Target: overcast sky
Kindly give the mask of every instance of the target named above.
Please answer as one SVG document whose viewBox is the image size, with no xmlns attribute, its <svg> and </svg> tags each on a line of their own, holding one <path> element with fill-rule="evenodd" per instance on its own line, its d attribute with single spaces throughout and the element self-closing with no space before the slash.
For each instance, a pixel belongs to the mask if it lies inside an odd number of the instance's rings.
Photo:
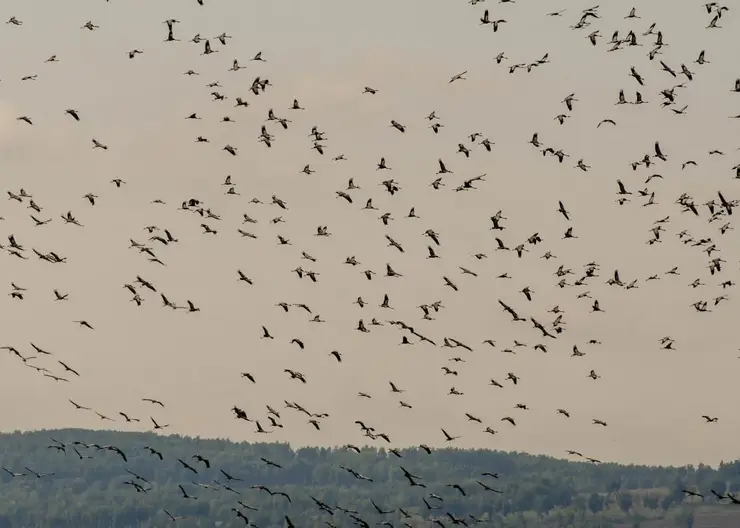
<svg viewBox="0 0 740 528">
<path fill-rule="evenodd" d="M 4 0 L 0 15 L 23 23 L 0 26 L 0 169 L 5 190 L 31 194 L 40 214 L 10 198 L 0 205 L 0 230 L 24 247 L 25 261 L 4 251 L 1 344 L 35 356 L 29 341 L 54 354 L 27 361 L 71 380 L 55 383 L 10 353 L 0 356 L 0 423 L 3 430 L 74 427 L 147 430 L 150 415 L 177 434 L 322 445 L 365 442 L 354 419 L 387 433 L 395 445 L 445 445 L 440 428 L 461 437 L 451 445 L 562 455 L 570 448 L 599 459 L 629 463 L 680 464 L 734 459 L 740 426 L 733 393 L 740 372 L 734 291 L 718 285 L 737 278 L 737 231 L 718 232 L 726 217 L 709 224 L 708 199 L 739 197 L 731 168 L 740 160 L 739 95 L 731 92 L 738 70 L 736 13 L 724 12 L 718 29 L 705 29 L 711 18 L 700 4 L 655 1 L 638 6 L 639 19 L 625 19 L 633 5 L 620 0 L 603 5 L 588 29 L 572 30 L 587 2 L 463 2 L 410 0 L 279 2 L 145 0 L 56 2 Z M 550 326 L 556 304 L 564 311 L 564 332 L 553 340 L 502 311 L 498 299 Z M 177 305 L 191 299 L 201 312 L 165 309 L 158 295 L 139 287 L 144 303 L 138 308 L 122 285 L 143 276 Z M 361 317 L 368 326 L 371 319 L 404 321 L 436 342 L 399 346 L 404 332 L 387 324 L 364 334 L 355 330 Z M 228 410 L 235 404 L 267 426 L 266 403 L 281 412 L 284 428 L 262 436 Z M 694 239 L 711 238 L 726 262 L 721 274 L 709 276 L 707 253 L 676 238 L 685 228 Z M 571 286 L 591 260 L 600 264 L 599 277 L 580 287 L 558 288 L 557 266 L 573 269 Z M 330 415 L 316 432 L 305 415 L 284 408 L 284 399 Z M 272 148 L 257 141 L 269 109 L 290 120 L 289 130 L 268 122 Z M 514 251 L 496 251 L 496 235 L 512 250 L 537 231 L 543 240 L 518 259 Z M 652 153 L 657 139 L 669 160 L 633 171 L 628 164 Z M 689 105 L 683 116 L 661 107 L 661 91 L 682 82 L 674 109 Z M 613 30 L 623 37 L 632 29 L 641 45 L 607 53 Z M 196 197 L 222 219 L 205 219 L 178 206 Z M 528 143 L 535 131 L 544 145 L 569 154 L 562 164 Z M 643 34 L 654 21 L 666 45 L 652 62 L 647 58 L 656 36 Z M 700 207 L 700 217 L 684 213 L 674 200 L 685 191 Z M 169 229 L 178 243 L 150 241 L 145 225 Z M 440 234 L 439 259 L 427 259 L 427 228 Z M 129 239 L 148 244 L 166 267 L 129 248 Z M 326 323 L 311 323 L 303 309 L 275 307 L 280 302 L 305 303 Z M 432 322 L 423 320 L 419 305 L 438 301 L 445 305 Z M 311 149 L 312 126 L 326 132 L 324 156 Z M 621 87 L 631 102 L 639 88 L 648 105 L 615 105 Z M 683 62 L 694 74 L 693 82 L 661 70 L 659 59 L 678 72 Z M 618 178 L 635 194 L 622 207 L 615 202 Z M 634 290 L 604 284 L 617 268 L 624 283 L 639 279 Z M 668 216 L 659 244 L 647 245 L 655 221 Z M 68 398 L 117 420 L 112 423 L 73 408 Z M 453 192 L 463 180 L 486 173 L 473 191 Z M 547 53 L 550 62 L 509 74 L 510 64 L 536 62 Z M 273 84 L 257 97 L 249 89 L 257 75 Z M 68 258 L 62 265 L 39 260 L 31 249 Z M 505 19 L 496 33 L 478 21 L 488 8 L 491 20 Z M 209 39 L 216 53 L 203 56 L 203 44 L 187 42 L 196 34 Z M 434 191 L 438 158 L 452 171 Z M 467 137 L 476 131 L 494 143 L 490 153 Z M 319 272 L 316 284 L 290 271 L 298 266 Z M 441 348 L 444 336 L 457 339 L 475 350 Z M 424 117 L 434 110 L 444 126 L 435 135 Z M 393 177 L 402 189 L 391 197 L 379 183 Z M 336 196 L 354 177 L 353 204 Z M 502 210 L 504 231 L 491 231 L 490 217 Z M 167 18 L 175 18 L 175 42 L 165 43 Z M 139 428 L 122 423 L 121 411 L 143 420 Z M 59 216 L 70 210 L 84 227 L 65 224 Z M 690 304 L 709 300 L 711 313 L 697 313 Z M 286 367 L 305 374 L 305 385 L 283 373 Z M 10 297 L 12 283 L 26 289 L 23 301 Z M 658 338 L 672 336 L 675 350 L 662 350 Z M 655 193 L 655 206 L 636 194 L 645 188 Z M 585 36 L 598 28 L 603 37 L 593 47 Z M 571 92 L 577 100 L 571 113 L 561 101 Z M 387 245 L 386 233 L 403 245 L 404 254 Z M 164 411 L 139 400 L 149 397 L 165 402 Z M 286 201 L 288 211 L 270 204 L 272 194 Z M 404 277 L 384 278 L 386 262 Z M 253 279 L 253 287 L 238 281 L 237 268 Z M 228 174 L 240 195 L 225 195 Z M 557 212 L 559 199 L 570 213 L 570 223 Z M 644 79 L 642 88 L 629 74 L 632 65 Z M 527 285 L 535 292 L 531 303 L 519 292 Z M 314 236 L 318 225 L 327 226 L 331 237 Z M 516 387 L 504 379 L 510 371 L 521 378 Z M 224 32 L 232 37 L 224 47 L 214 37 Z M 407 126 L 404 134 L 389 126 L 392 119 Z M 459 142 L 471 149 L 469 159 L 457 152 Z M 378 307 L 387 292 L 393 311 Z M 64 374 L 58 359 L 80 372 Z M 67 108 L 78 110 L 80 123 L 64 113 Z M 222 150 L 227 143 L 239 149 L 236 157 Z M 724 292 L 730 298 L 715 307 L 713 299 Z M 393 218 L 385 228 L 379 217 L 387 211 Z M 276 339 L 260 339 L 263 324 Z M 693 63 L 703 49 L 709 64 Z M 252 232 L 258 239 L 241 237 L 236 228 Z M 82 329 L 75 320 L 87 320 L 95 330 Z M 128 182 L 119 189 L 109 182 L 116 177 Z M 361 274 L 366 268 L 377 273 L 370 282 Z M 407 392 L 391 394 L 389 380 Z M 574 344 L 587 355 L 570 358 Z M 244 212 L 260 223 L 241 224 Z M 247 68 L 228 72 L 234 59 Z M 465 412 L 481 418 L 483 425 L 468 421 Z M 54 288 L 70 297 L 56 303 Z M 605 312 L 590 313 L 595 298 Z M 390 171 L 375 170 L 384 156 Z M 378 210 L 361 209 L 369 197 Z M 578 238 L 562 240 L 568 226 Z M 581 157 L 590 171 L 573 168 Z M 305 110 L 289 110 L 295 97 Z M 219 233 L 203 235 L 203 222 Z M 29 215 L 51 223 L 37 227 Z M 266 62 L 249 61 L 260 50 Z M 560 18 L 545 14 L 568 7 Z M 278 233 L 292 242 L 278 247 Z M 109 147 L 93 150 L 92 138 Z M 99 29 L 80 29 L 89 19 Z M 720 418 L 705 425 L 702 414 Z M 447 82 L 464 70 L 465 80 Z M 328 353 L 341 350 L 341 364 Z M 460 291 L 444 286 L 445 275 Z M 213 90 L 228 98 L 213 102 Z M 353 254 L 360 265 L 343 264 Z M 96 194 L 94 207 L 82 196 Z M 235 108 L 236 96 L 250 104 Z M 299 173 L 307 163 L 316 173 Z M 460 265 L 479 275 L 462 275 Z M 664 275 L 676 265 L 681 275 Z M 419 218 L 405 218 L 412 206 Z M 239 376 L 251 372 L 257 384 Z M 463 396 L 447 395 L 453 385 Z"/>
</svg>

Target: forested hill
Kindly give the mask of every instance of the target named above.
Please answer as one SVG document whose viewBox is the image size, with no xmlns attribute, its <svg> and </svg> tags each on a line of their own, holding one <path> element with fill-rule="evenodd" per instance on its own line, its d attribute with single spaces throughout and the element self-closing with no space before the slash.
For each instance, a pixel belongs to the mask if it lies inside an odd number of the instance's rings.
<svg viewBox="0 0 740 528">
<path fill-rule="evenodd" d="M 714 498 L 710 489 L 720 493 L 740 491 L 740 462 L 724 464 L 716 470 L 709 467 L 668 468 L 573 462 L 541 456 L 483 450 L 435 450 L 429 454 L 421 447 L 393 453 L 381 449 L 315 448 L 291 449 L 288 445 L 275 443 L 253 444 L 137 433 L 69 429 L 0 435 L 0 486 L 0 527 L 160 527 L 174 524 L 165 511 L 178 518 L 177 527 L 246 526 L 237 511 L 261 528 L 290 526 L 285 516 L 297 527 L 372 525 L 386 522 L 393 526 L 428 526 L 436 519 L 444 526 L 463 525 L 530 527 L 642 526 L 651 527 L 700 526 L 698 518 L 715 515 L 739 525 L 740 506 Z M 699 490 L 706 498 L 686 497 L 682 489 Z M 405 478 L 402 467 L 414 476 Z M 251 487 L 266 486 L 270 492 Z"/>
</svg>

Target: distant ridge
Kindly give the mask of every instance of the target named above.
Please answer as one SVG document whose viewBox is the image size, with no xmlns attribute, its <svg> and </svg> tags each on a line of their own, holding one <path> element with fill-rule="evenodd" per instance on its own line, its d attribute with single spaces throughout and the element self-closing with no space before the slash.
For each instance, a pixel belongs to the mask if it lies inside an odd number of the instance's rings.
<svg viewBox="0 0 740 528">
<path fill-rule="evenodd" d="M 318 526 L 332 517 L 317 510 L 311 496 L 327 504 L 355 510 L 364 519 L 381 521 L 370 500 L 388 510 L 401 508 L 419 519 L 432 519 L 439 512 L 426 510 L 422 499 L 431 493 L 444 498 L 444 509 L 454 514 L 495 521 L 494 526 L 520 526 L 518 519 L 539 519 L 537 526 L 632 526 L 637 521 L 650 528 L 686 526 L 689 518 L 726 522 L 740 523 L 740 506 L 718 504 L 709 489 L 722 493 L 740 489 L 740 462 L 725 464 L 716 469 L 705 466 L 681 468 L 571 462 L 550 457 L 486 450 L 443 449 L 428 454 L 420 448 L 399 451 L 401 458 L 381 448 L 361 448 L 359 453 L 347 448 L 292 448 L 284 443 L 247 443 L 133 432 L 74 429 L 0 433 L 0 464 L 5 470 L 0 477 L 3 494 L 0 503 L 0 526 L 72 526 L 83 528 L 98 526 L 163 526 L 167 519 L 162 510 L 187 518 L 178 520 L 178 526 L 205 526 L 196 521 L 222 521 L 222 526 L 239 526 L 231 509 L 239 501 L 260 511 L 248 511 L 249 521 L 260 527 L 281 526 L 285 514 L 295 521 L 313 519 L 303 526 Z M 427 488 L 410 488 L 399 465 L 420 477 Z M 258 485 L 290 495 L 291 503 L 252 488 Z M 697 498 L 684 498 L 683 488 L 705 493 L 704 504 Z M 503 493 L 483 493 L 477 480 Z M 458 483 L 467 495 L 450 492 L 450 483 Z M 127 463 L 115 452 L 104 447 L 113 445 L 125 453 Z M 342 465 L 373 481 L 357 480 Z M 177 484 L 198 500 L 184 500 Z M 390 522 L 401 519 L 398 512 L 381 517 Z M 210 468 L 192 457 L 196 454 L 209 461 Z M 145 449 L 145 445 L 162 454 L 162 459 Z M 263 462 L 263 458 L 282 467 L 278 469 Z M 190 465 L 197 474 L 183 466 L 178 459 Z M 139 492 L 131 482 L 141 485 Z M 33 476 L 26 467 L 42 477 Z"/>
</svg>

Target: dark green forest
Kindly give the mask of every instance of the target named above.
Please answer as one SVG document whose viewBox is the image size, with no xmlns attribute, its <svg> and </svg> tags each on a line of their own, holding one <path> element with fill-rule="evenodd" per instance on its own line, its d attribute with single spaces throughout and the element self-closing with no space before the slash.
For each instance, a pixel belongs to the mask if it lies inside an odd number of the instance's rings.
<svg viewBox="0 0 740 528">
<path fill-rule="evenodd" d="M 359 453 L 347 448 L 304 448 L 293 450 L 286 444 L 270 443 L 257 444 L 138 433 L 69 429 L 0 435 L 0 487 L 0 528 L 31 527 L 39 528 L 156 527 L 254 526 L 263 527 L 389 526 L 596 527 L 702 527 L 701 517 L 727 518 L 728 526 L 740 526 L 740 507 L 728 498 L 718 499 L 710 490 L 721 496 L 740 491 L 740 461 L 713 467 L 653 467 L 567 461 L 548 457 L 483 450 L 446 450 L 403 449 L 396 453 L 364 446 Z M 683 490 L 700 492 L 704 497 L 689 496 Z M 185 498 L 178 485 L 192 498 Z M 403 468 L 414 477 L 406 478 Z M 252 487 L 265 486 L 270 492 Z M 178 519 L 173 522 L 165 511 Z"/>
</svg>

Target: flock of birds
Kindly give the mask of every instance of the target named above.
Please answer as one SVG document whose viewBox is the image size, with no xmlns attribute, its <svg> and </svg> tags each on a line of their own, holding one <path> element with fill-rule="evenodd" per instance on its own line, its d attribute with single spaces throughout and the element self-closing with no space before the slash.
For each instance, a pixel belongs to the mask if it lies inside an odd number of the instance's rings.
<svg viewBox="0 0 740 528">
<path fill-rule="evenodd" d="M 392 316 L 395 305 L 387 291 L 378 293 L 380 312 L 365 309 L 372 302 L 358 296 L 357 339 L 384 326 L 397 330 L 399 345 L 450 348 L 453 355 L 439 367 L 443 380 L 457 380 L 477 347 L 512 355 L 527 349 L 547 354 L 567 339 L 567 313 L 556 303 L 545 313 L 535 313 L 527 307 L 541 293 L 523 284 L 516 297 L 500 297 L 494 302 L 528 337 L 506 343 L 489 338 L 479 343 L 453 336 L 433 335 L 435 319 L 447 308 L 445 298 L 419 303 L 417 318 L 404 320 Z M 554 199 L 551 213 L 565 221 L 559 247 L 536 231 L 521 241 L 506 237 L 507 211 L 500 210 L 490 215 L 491 246 L 471 255 L 471 264 L 457 265 L 458 275 L 447 273 L 435 279 L 451 296 L 463 294 L 469 282 L 485 273 L 474 266 L 502 252 L 512 252 L 518 259 L 539 258 L 552 265 L 556 292 L 585 303 L 585 309 L 599 316 L 610 311 L 598 301 L 599 285 L 630 290 L 660 279 L 682 284 L 680 265 L 640 278 L 624 278 L 617 269 L 603 270 L 599 262 L 586 262 L 580 270 L 559 263 L 557 254 L 578 237 L 567 199 Z M 658 23 L 645 24 L 634 7 L 624 16 L 634 27 L 626 35 L 614 30 L 603 51 L 630 53 L 641 47 L 649 52 L 625 73 L 635 90 L 619 89 L 614 106 L 656 104 L 682 116 L 688 109 L 681 96 L 711 63 L 712 51 L 698 50 L 694 62 L 667 59 L 670 35 L 664 35 Z M 648 229 L 647 245 L 662 244 L 670 236 L 706 255 L 707 277 L 692 278 L 689 287 L 708 292 L 690 306 L 699 313 L 720 310 L 728 303 L 735 282 L 725 275 L 730 264 L 720 256 L 723 236 L 733 229 L 731 218 L 740 201 L 720 190 L 704 203 L 685 193 L 675 200 L 676 215 L 685 214 L 696 220 L 696 231 L 671 232 L 672 216 L 658 217 Z M 274 193 L 270 197 L 252 198 L 237 225 L 199 198 L 186 198 L 176 209 L 193 216 L 202 236 L 219 237 L 234 233 L 247 241 L 274 237 L 276 245 L 287 246 L 286 258 L 295 262 L 292 272 L 301 281 L 321 282 L 322 254 L 305 248 L 304 242 L 258 229 L 265 224 L 279 226 L 291 210 L 288 201 Z M 421 253 L 389 230 L 397 215 L 419 222 L 433 217 L 420 206 L 401 211 L 393 208 L 393 197 L 404 192 L 403 182 L 395 178 L 391 161 L 379 156 L 376 172 L 383 197 L 360 191 L 374 184 L 349 178 L 346 187 L 332 192 L 351 214 L 377 214 L 383 233 L 374 239 L 385 241 L 390 256 L 420 258 L 415 262 L 421 267 L 426 259 L 445 259 L 444 236 L 430 227 L 420 231 L 426 246 Z M 197 299 L 176 300 L 149 276 L 166 270 L 166 250 L 175 244 L 195 243 L 196 228 L 184 225 L 176 229 L 152 225 L 143 226 L 148 238 L 132 237 L 128 245 L 158 271 L 136 271 L 123 287 L 137 307 L 160 302 L 164 308 L 193 314 L 202 311 Z M 3 208 L 7 242 L 0 246 L 7 258 L 76 266 L 75 256 L 35 247 L 32 242 L 14 233 L 15 221 L 26 214 L 37 228 L 58 222 L 84 229 L 84 217 L 69 210 L 58 216 L 48 211 L 42 189 L 7 189 L 9 205 Z M 657 141 L 627 163 L 627 170 L 645 172 L 643 186 L 614 181 L 615 202 L 623 207 L 634 202 L 645 208 L 657 204 L 661 168 L 681 154 L 667 150 Z M 19 364 L 61 384 L 73 383 L 83 369 L 35 343 L 6 343 L 2 348 L 17 358 Z M 103 413 L 84 403 L 68 399 L 76 411 L 95 414 L 101 421 L 148 424 L 155 431 L 166 431 L 165 403 L 154 397 L 143 398 L 153 411 L 143 418 L 129 412 Z M 373 502 L 379 519 L 363 519 L 349 506 L 330 505 L 311 496 L 329 526 L 338 526 L 335 514 L 344 512 L 348 523 L 366 527 L 374 523 L 392 526 L 388 516 L 396 513 L 407 527 L 415 515 L 406 509 L 388 510 Z M 599 46 L 605 30 L 599 5 L 582 10 L 566 9 L 540 14 L 551 18 L 571 17 L 573 30 L 583 32 L 585 46 Z M 486 192 L 487 174 L 456 180 L 450 161 L 438 158 L 435 178 L 428 184 L 433 192 Z M 424 477 L 403 467 L 403 451 L 394 447 L 390 435 L 377 424 L 355 421 L 361 438 L 386 446 L 399 461 L 399 469 L 410 486 L 425 489 Z M 237 404 L 230 409 L 235 419 L 250 423 L 259 436 L 282 431 L 285 411 L 273 402 L 260 417 Z M 278 145 L 283 134 L 294 133 L 292 121 L 281 111 L 270 108 L 255 140 L 269 150 Z M 492 422 L 466 411 L 463 418 L 488 435 L 504 434 L 526 416 L 528 405 L 520 402 L 511 411 Z M 482 519 L 457 517 L 444 509 L 444 498 L 433 494 L 422 497 L 421 516 L 440 526 L 477 524 Z M 403 279 L 411 268 L 389 262 L 381 269 L 365 268 L 356 255 L 347 255 L 344 264 L 357 272 L 357 280 L 378 283 L 376 277 Z M 584 157 L 569 153 L 532 132 L 529 141 L 532 151 L 562 163 L 577 157 L 573 168 L 587 173 L 593 168 Z M 452 152 L 465 158 L 494 152 L 497 143 L 475 131 L 461 141 L 453 140 Z M 202 56 L 227 55 L 232 36 L 225 33 L 211 38 L 198 34 L 188 40 Z M 588 366 L 588 354 L 602 343 L 596 339 L 566 345 L 572 357 L 579 358 L 583 377 L 598 383 L 603 374 Z M 250 97 L 235 97 L 233 108 L 247 111 L 274 85 L 261 73 L 249 85 Z M 85 450 L 111 451 L 127 462 L 127 455 L 116 446 L 55 442 L 50 447 L 65 453 L 73 451 L 80 460 L 90 457 Z M 273 310 L 302 313 L 314 324 L 328 323 L 309 303 L 273 299 Z M 730 25 L 731 8 L 714 2 L 702 6 L 708 16 L 705 29 L 714 31 Z M 282 404 L 319 432 L 329 415 L 287 399 Z M 265 342 L 280 340 L 303 351 L 309 344 L 305 340 L 259 324 L 253 331 Z M 532 62 L 510 63 L 504 52 L 494 58 L 512 74 L 550 65 L 549 53 Z M 527 381 L 513 371 L 490 378 L 491 390 L 513 390 Z M 326 157 L 329 134 L 316 125 L 311 127 L 306 147 Z M 201 488 L 238 493 L 232 486 L 242 479 L 221 469 L 223 480 L 195 484 Z M 396 397 L 400 408 L 412 411 L 415 405 L 401 382 L 388 380 L 386 389 Z M 566 94 L 556 120 L 563 125 L 578 108 L 577 93 Z M 644 71 L 661 70 L 670 86 L 647 92 Z M 188 45 L 178 31 L 178 19 L 165 20 L 165 44 Z M 494 484 L 497 474 L 485 471 L 479 479 L 477 492 L 499 494 L 506 491 Z M 493 32 L 507 31 L 508 20 L 481 11 L 479 25 L 491 27 Z M 8 296 L 15 302 L 23 302 L 34 287 L 12 279 Z M 233 72 L 268 62 L 269 55 L 260 51 L 252 56 L 248 66 L 234 58 L 228 70 Z M 223 178 L 224 195 L 239 197 L 246 186 L 230 175 Z M 152 488 L 145 478 L 130 471 L 131 479 L 126 482 L 135 492 L 146 493 Z M 182 467 L 198 475 L 198 463 L 210 469 L 210 461 L 195 453 L 193 461 L 178 460 Z M 213 102 L 230 101 L 219 81 L 206 84 Z M 87 118 L 83 107 L 60 109 L 69 119 L 71 127 Z M 391 119 L 388 133 L 401 135 L 417 133 L 399 119 Z M 286 365 L 284 375 L 299 384 L 309 386 L 309 376 Z M 251 506 L 237 499 L 233 512 L 249 526 Z M 442 135 L 444 124 L 433 110 L 425 118 L 432 133 Z M 384 90 L 372 86 L 358 86 L 357 97 L 383 98 Z M 3 468 L 13 478 L 48 476 L 31 469 Z M 452 447 L 461 435 L 449 427 L 440 427 L 439 438 Z M 241 269 L 234 269 L 234 280 L 249 289 L 257 280 Z M 117 147 L 98 137 L 90 137 L 91 148 L 104 154 Z M 11 31 L 23 31 L 34 23 L 12 16 L 6 21 Z M 669 334 L 657 340 L 656 348 L 675 350 L 681 346 Z M 17 116 L 18 126 L 43 126 L 42 119 L 26 114 Z M 91 208 L 109 197 L 103 190 L 83 195 Z M 52 291 L 55 302 L 74 302 L 74 295 L 60 288 Z M 274 496 L 283 496 L 287 507 L 292 499 L 287 493 L 262 486 L 251 486 Z M 329 350 L 329 360 L 341 366 L 346 358 L 342 350 Z M 193 489 L 186 483 L 178 485 L 184 500 L 196 500 Z M 215 145 L 230 157 L 240 156 L 238 145 Z M 73 321 L 88 332 L 97 330 L 93 318 Z M 599 460 L 572 449 L 567 454 L 598 465 Z M 117 178 L 109 182 L 113 193 L 124 189 L 128 182 Z M 246 383 L 257 384 L 259 375 L 247 371 L 239 373 Z M 466 82 L 467 70 L 449 77 L 449 84 Z M 450 482 L 451 492 L 466 495 L 475 491 Z M 318 225 L 315 237 L 332 237 L 328 225 Z M 448 396 L 464 395 L 462 384 L 451 383 Z M 311 177 L 316 171 L 310 162 L 295 172 Z M 90 20 L 80 27 L 83 31 L 106 31 Z M 607 421 L 597 416 L 587 418 L 595 427 L 609 427 Z M 342 468 L 360 481 L 373 480 L 349 467 Z M 596 127 L 617 126 L 618 118 L 606 117 Z M 297 98 L 287 106 L 291 113 L 305 110 Z M 148 445 L 155 463 L 167 455 Z M 351 161 L 343 154 L 329 155 L 335 164 Z M 570 410 L 555 407 L 552 412 L 570 420 Z M 139 48 L 125 52 L 130 61 L 145 52 Z M 739 78 L 726 88 L 740 97 Z M 211 144 L 205 135 L 195 135 L 195 144 Z M 682 171 L 698 164 L 691 159 L 680 162 Z M 269 208 L 278 215 L 271 218 L 254 212 Z M 738 504 L 740 500 L 728 493 L 717 497 Z M 202 115 L 195 112 L 181 118 L 198 122 Z M 46 63 L 63 63 L 64 57 L 51 55 Z M 506 271 L 495 276 L 495 281 L 513 279 Z M 196 80 L 200 72 L 190 69 L 182 73 Z M 280 462 L 263 459 L 264 463 L 280 470 Z M 719 422 L 718 416 L 703 415 L 707 423 Z M 36 74 L 22 77 L 21 82 L 37 81 Z M 726 153 L 715 148 L 708 155 L 722 157 Z M 357 398 L 372 399 L 370 392 L 358 392 Z M 162 199 L 151 202 L 162 207 L 172 207 Z M 730 168 L 740 180 L 739 163 Z M 434 449 L 422 443 L 422 450 L 431 455 Z M 172 522 L 182 518 L 164 511 Z M 360 452 L 358 445 L 346 445 L 347 449 Z M 234 122 L 231 116 L 223 116 L 222 123 Z M 687 495 L 702 495 L 697 490 L 686 490 Z M 286 526 L 296 526 L 287 514 Z M 473 6 L 485 0 L 470 0 Z M 384 200 L 383 209 L 374 204 Z"/>
</svg>

